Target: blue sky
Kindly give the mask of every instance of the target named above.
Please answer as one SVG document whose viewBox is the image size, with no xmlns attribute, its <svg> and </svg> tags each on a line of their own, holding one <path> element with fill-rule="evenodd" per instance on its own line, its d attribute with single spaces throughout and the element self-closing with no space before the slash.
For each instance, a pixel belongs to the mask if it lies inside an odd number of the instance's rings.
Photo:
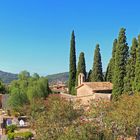
<svg viewBox="0 0 140 140">
<path fill-rule="evenodd" d="M 140 8 L 139 10 L 140 0 L 72 0 L 6 0 L 0 0 L 0 70 L 17 73 L 23 70 L 27 70 L 32 73 L 36 72 L 42 75 L 50 74 L 68 71 L 69 67 L 69 58 L 70 40 L 71 32 L 74 28 L 76 39 L 76 44 L 77 60 L 81 51 L 85 52 L 86 63 L 87 67 L 87 71 L 92 68 L 93 60 L 93 54 L 96 44 L 99 43 L 102 55 L 103 70 L 105 70 L 108 62 L 111 56 L 112 46 L 113 41 L 118 35 L 119 30 L 122 26 L 126 28 L 127 38 L 129 45 L 131 45 L 131 41 L 133 37 L 137 37 L 140 32 Z"/>
</svg>

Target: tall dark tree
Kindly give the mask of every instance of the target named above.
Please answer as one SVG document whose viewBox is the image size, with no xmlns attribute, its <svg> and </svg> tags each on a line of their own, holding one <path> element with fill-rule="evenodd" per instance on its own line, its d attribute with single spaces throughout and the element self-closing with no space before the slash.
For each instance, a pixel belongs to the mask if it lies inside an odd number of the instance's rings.
<svg viewBox="0 0 140 140">
<path fill-rule="evenodd" d="M 92 80 L 91 81 L 92 75 L 92 70 L 90 69 L 88 73 L 87 80 L 87 82 L 91 82 Z"/>
<path fill-rule="evenodd" d="M 112 57 L 109 62 L 106 72 L 105 77 L 105 81 L 108 81 L 113 82 L 114 72 L 115 58 L 116 49 L 117 43 L 117 39 L 115 39 L 113 43 Z"/>
<path fill-rule="evenodd" d="M 111 58 L 109 63 L 107 67 L 107 68 L 104 79 L 106 81 L 112 82 L 112 58 Z"/>
<path fill-rule="evenodd" d="M 76 85 L 78 85 L 78 77 L 79 73 L 83 73 L 85 76 L 85 80 L 86 78 L 86 70 L 85 57 L 83 52 L 81 52 L 79 58 L 77 72 L 76 81 Z"/>
<path fill-rule="evenodd" d="M 103 77 L 102 68 L 101 56 L 100 51 L 99 44 L 97 44 L 95 49 L 94 56 L 94 60 L 92 74 L 92 79 L 91 77 L 92 82 L 96 82 L 103 81 Z"/>
<path fill-rule="evenodd" d="M 133 87 L 135 76 L 135 72 L 136 58 L 136 51 L 138 46 L 138 42 L 136 38 L 134 38 L 132 42 L 131 50 L 130 51 L 130 55 L 127 62 L 126 71 L 126 77 L 124 79 L 124 93 L 129 93 L 133 91 Z"/>
<path fill-rule="evenodd" d="M 123 28 L 121 28 L 119 34 L 117 44 L 115 58 L 115 66 L 114 70 L 113 85 L 113 97 L 116 98 L 123 93 L 124 89 L 124 78 L 126 74 L 126 66 L 128 55 L 128 49 L 129 49 L 128 45 L 126 41 L 126 35 L 125 31 L 127 31 Z"/>
<path fill-rule="evenodd" d="M 75 38 L 74 31 L 72 31 L 71 39 L 70 46 L 70 58 L 69 73 L 69 93 L 71 94 L 75 94 L 73 92 L 75 87 L 76 79 L 76 57 L 75 42 Z"/>
<path fill-rule="evenodd" d="M 134 88 L 136 92 L 140 92 L 140 34 L 138 37 L 138 46 L 136 55 L 136 59 L 135 72 L 134 86 Z"/>
</svg>

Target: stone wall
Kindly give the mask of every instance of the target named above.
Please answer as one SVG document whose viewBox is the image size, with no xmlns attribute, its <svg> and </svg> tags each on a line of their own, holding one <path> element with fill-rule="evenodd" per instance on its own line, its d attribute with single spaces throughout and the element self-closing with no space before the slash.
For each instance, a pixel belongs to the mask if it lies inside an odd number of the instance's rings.
<svg viewBox="0 0 140 140">
<path fill-rule="evenodd" d="M 84 93 L 76 96 L 76 95 L 65 94 L 63 93 L 59 94 L 62 95 L 60 96 L 68 100 L 70 100 L 76 102 L 80 102 L 80 104 L 85 105 L 91 104 L 90 103 L 91 101 L 100 99 L 111 100 L 111 94 L 109 93 L 96 93 L 88 94 L 90 95 L 84 94 L 87 92 L 82 92 Z"/>
<path fill-rule="evenodd" d="M 78 97 L 83 96 L 88 96 L 93 94 L 92 89 L 91 88 L 87 88 L 89 87 L 85 85 L 83 86 L 81 86 L 81 87 L 77 89 L 77 95 Z"/>
<path fill-rule="evenodd" d="M 111 93 L 95 93 L 95 100 L 100 99 L 111 100 Z"/>
<path fill-rule="evenodd" d="M 62 93 L 60 94 L 61 96 L 62 97 L 66 99 L 71 101 L 78 102 L 82 105 L 87 105 L 91 102 L 90 101 L 95 99 L 95 95 L 91 94 L 93 95 L 81 96 L 71 95 Z"/>
</svg>

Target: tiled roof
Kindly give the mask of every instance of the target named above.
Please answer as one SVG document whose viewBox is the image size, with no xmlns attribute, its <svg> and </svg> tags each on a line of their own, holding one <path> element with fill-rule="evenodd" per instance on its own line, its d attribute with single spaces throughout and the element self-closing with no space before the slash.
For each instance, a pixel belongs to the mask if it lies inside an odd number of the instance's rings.
<svg viewBox="0 0 140 140">
<path fill-rule="evenodd" d="M 84 82 L 83 84 L 76 88 L 79 88 L 84 85 L 86 85 L 92 89 L 94 91 L 108 90 L 112 90 L 113 86 L 113 84 L 109 82 Z"/>
</svg>

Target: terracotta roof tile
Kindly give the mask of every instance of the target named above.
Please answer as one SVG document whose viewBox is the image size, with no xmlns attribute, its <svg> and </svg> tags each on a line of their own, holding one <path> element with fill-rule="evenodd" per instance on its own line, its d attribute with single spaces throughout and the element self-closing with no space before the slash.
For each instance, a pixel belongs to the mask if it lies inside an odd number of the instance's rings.
<svg viewBox="0 0 140 140">
<path fill-rule="evenodd" d="M 112 90 L 113 86 L 113 84 L 109 82 L 85 82 L 82 84 L 84 84 L 93 89 L 93 91 L 104 90 Z"/>
</svg>

